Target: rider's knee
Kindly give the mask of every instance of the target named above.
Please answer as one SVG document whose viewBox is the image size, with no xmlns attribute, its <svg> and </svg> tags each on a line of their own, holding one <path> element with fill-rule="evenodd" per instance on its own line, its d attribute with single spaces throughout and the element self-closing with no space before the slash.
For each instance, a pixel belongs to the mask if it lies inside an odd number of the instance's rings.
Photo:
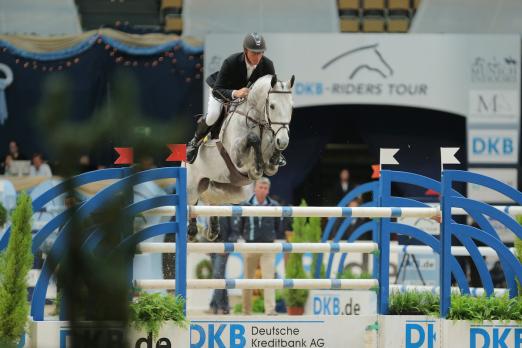
<svg viewBox="0 0 522 348">
<path fill-rule="evenodd" d="M 213 109 L 209 109 L 205 119 L 206 124 L 209 126 L 213 125 L 218 119 L 220 115 L 221 109 L 217 110 Z"/>
</svg>

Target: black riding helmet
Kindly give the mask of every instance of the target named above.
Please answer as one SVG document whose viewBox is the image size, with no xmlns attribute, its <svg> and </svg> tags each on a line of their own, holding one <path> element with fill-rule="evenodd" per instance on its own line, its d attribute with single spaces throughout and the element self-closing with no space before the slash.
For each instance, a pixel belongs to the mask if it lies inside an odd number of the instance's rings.
<svg viewBox="0 0 522 348">
<path fill-rule="evenodd" d="M 243 42 L 243 48 L 255 52 L 264 52 L 266 49 L 266 44 L 264 39 L 263 36 L 255 32 L 246 35 Z"/>
</svg>

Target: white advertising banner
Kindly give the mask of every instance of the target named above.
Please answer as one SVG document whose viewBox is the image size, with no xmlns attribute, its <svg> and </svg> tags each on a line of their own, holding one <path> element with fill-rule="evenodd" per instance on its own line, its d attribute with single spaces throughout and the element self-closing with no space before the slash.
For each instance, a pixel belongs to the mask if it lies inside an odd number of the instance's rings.
<svg viewBox="0 0 522 348">
<path fill-rule="evenodd" d="M 414 107 L 443 111 L 466 117 L 469 128 L 491 129 L 499 126 L 512 130 L 508 141 L 515 140 L 512 147 L 505 147 L 506 153 L 497 154 L 494 147 L 496 139 L 482 134 L 484 145 L 477 139 L 477 153 L 472 153 L 471 146 L 468 147 L 469 163 L 514 163 L 512 159 L 518 159 L 518 139 L 520 112 L 520 65 L 521 47 L 519 35 L 419 34 L 391 35 L 373 34 L 266 34 L 267 46 L 266 56 L 273 59 L 277 75 L 284 80 L 295 74 L 294 97 L 295 107 L 360 104 Z M 243 36 L 239 34 L 211 34 L 206 37 L 205 50 L 205 77 L 219 70 L 224 59 L 231 54 L 242 50 L 241 44 Z M 204 88 L 205 106 L 209 88 Z M 418 120 L 422 122 L 422 112 Z"/>
<path fill-rule="evenodd" d="M 520 35 L 462 35 L 418 34 L 396 35 L 348 34 L 266 34 L 267 48 L 266 55 L 274 61 L 276 72 L 281 79 L 286 79 L 295 74 L 294 101 L 296 107 L 339 104 L 377 104 L 410 106 L 445 111 L 466 117 L 470 116 L 478 121 L 498 122 L 516 122 L 520 113 Z M 241 51 L 242 34 L 211 34 L 206 37 L 205 48 L 205 76 L 218 70 L 226 56 Z"/>
<path fill-rule="evenodd" d="M 511 199 L 502 194 L 483 186 L 469 183 L 467 185 L 467 194 L 469 199 L 480 201 L 487 203 L 514 203 Z M 517 169 L 511 168 L 471 168 L 469 171 L 491 177 L 504 183 L 516 189 L 517 187 L 518 173 Z"/>
</svg>

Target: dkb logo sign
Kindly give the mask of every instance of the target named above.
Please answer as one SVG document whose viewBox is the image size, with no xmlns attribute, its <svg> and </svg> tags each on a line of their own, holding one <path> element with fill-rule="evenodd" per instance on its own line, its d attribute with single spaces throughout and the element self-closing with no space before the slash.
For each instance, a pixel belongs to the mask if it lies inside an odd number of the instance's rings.
<svg viewBox="0 0 522 348">
<path fill-rule="evenodd" d="M 434 348 L 435 343 L 436 339 L 435 326 L 435 321 L 427 321 L 423 322 L 406 322 L 406 348 Z"/>
<path fill-rule="evenodd" d="M 196 324 L 191 324 L 190 335 L 191 348 L 200 348 L 204 347 L 213 348 L 242 348 L 246 347 L 245 328 L 243 325 L 237 324 L 208 324 L 207 331 L 204 326 Z"/>
<path fill-rule="evenodd" d="M 518 131 L 515 127 L 511 127 L 515 129 L 498 129 L 494 130 L 488 129 L 470 129 L 468 132 L 468 144 L 470 151 L 469 152 L 469 163 L 516 163 L 518 159 Z"/>
<path fill-rule="evenodd" d="M 470 341 L 469 348 L 522 348 L 522 328 L 504 327 L 470 327 Z"/>
</svg>

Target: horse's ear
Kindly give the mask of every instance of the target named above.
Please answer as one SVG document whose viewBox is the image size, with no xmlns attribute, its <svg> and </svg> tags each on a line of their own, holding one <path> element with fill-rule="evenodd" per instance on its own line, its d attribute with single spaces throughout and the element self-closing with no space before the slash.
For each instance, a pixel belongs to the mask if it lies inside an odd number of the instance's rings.
<svg viewBox="0 0 522 348">
<path fill-rule="evenodd" d="M 292 75 L 291 79 L 290 80 L 290 88 L 292 88 L 294 84 L 295 79 L 295 75 Z"/>
<path fill-rule="evenodd" d="M 272 76 L 271 83 L 271 87 L 273 88 L 277 82 L 277 77 L 275 74 Z"/>
</svg>

